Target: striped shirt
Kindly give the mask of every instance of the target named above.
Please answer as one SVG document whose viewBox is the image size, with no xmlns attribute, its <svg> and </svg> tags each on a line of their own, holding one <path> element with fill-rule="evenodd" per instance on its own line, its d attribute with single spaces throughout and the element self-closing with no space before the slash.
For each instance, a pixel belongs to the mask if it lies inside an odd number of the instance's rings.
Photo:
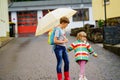
<svg viewBox="0 0 120 80">
<path fill-rule="evenodd" d="M 74 42 L 68 47 L 68 51 L 70 51 L 74 50 L 75 56 L 75 61 L 82 60 L 88 60 L 89 58 L 89 54 L 96 54 L 88 42 L 83 42 L 80 40 L 78 40 Z"/>
</svg>

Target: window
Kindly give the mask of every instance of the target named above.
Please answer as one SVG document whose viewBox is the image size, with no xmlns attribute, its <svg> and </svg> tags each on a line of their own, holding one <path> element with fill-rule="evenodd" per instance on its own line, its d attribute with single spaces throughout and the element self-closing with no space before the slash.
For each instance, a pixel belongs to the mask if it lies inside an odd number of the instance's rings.
<svg viewBox="0 0 120 80">
<path fill-rule="evenodd" d="M 73 21 L 84 21 L 82 20 L 86 21 L 89 21 L 89 9 L 87 8 L 85 9 L 77 9 L 77 13 L 73 16 Z"/>
</svg>

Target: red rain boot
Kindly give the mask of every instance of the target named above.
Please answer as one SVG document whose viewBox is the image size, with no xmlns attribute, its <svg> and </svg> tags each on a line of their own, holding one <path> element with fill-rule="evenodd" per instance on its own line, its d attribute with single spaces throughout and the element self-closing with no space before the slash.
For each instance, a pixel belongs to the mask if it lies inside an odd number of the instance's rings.
<svg viewBox="0 0 120 80">
<path fill-rule="evenodd" d="M 69 72 L 64 72 L 64 78 L 65 76 L 64 80 L 70 80 Z"/>
<path fill-rule="evenodd" d="M 58 80 L 62 80 L 62 73 L 57 73 L 57 76 Z"/>
</svg>

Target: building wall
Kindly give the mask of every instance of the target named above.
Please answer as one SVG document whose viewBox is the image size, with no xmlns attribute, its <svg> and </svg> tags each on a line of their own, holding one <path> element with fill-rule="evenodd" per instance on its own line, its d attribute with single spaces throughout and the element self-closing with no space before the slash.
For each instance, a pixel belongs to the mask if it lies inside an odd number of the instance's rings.
<svg viewBox="0 0 120 80">
<path fill-rule="evenodd" d="M 120 5 L 118 4 L 120 4 L 120 0 L 110 0 L 110 3 L 106 4 L 106 6 L 107 18 L 120 17 L 120 10 L 119 9 Z M 94 20 L 104 19 L 104 0 L 92 0 L 92 6 L 94 18 Z"/>
<path fill-rule="evenodd" d="M 119 10 L 120 4 L 120 0 L 110 0 L 110 4 L 108 5 L 107 6 L 107 12 L 108 10 L 107 14 L 108 16 L 106 17 L 110 18 L 115 17 L 120 17 L 120 8 Z"/>
<path fill-rule="evenodd" d="M 18 32 L 17 19 L 17 11 L 16 13 L 15 11 L 11 13 L 11 20 L 14 24 L 15 22 L 15 35 L 17 38 L 18 34 L 17 36 Z"/>
<path fill-rule="evenodd" d="M 8 1 L 6 0 L 0 0 L 0 37 L 6 37 L 9 31 L 9 26 L 8 13 Z"/>
<path fill-rule="evenodd" d="M 21 3 L 15 2 L 9 9 L 9 10 L 12 14 L 13 12 L 26 11 L 33 11 L 33 10 L 37 11 L 37 20 L 39 21 L 43 16 L 43 11 L 45 10 L 49 10 L 53 9 L 51 10 L 58 8 L 64 7 L 65 8 L 79 9 L 88 8 L 89 10 L 89 21 L 84 21 L 84 24 L 88 24 L 87 23 L 95 25 L 95 21 L 94 21 L 92 13 L 92 9 L 91 0 L 74 0 L 66 1 L 64 4 L 64 0 L 62 0 L 60 3 L 59 0 L 54 0 L 56 1 L 43 1 L 43 3 L 39 2 L 40 1 L 36 2 L 38 1 L 32 2 L 28 2 L 30 3 L 24 2 L 19 2 Z M 71 18 L 70 19 L 70 23 L 67 28 L 68 32 L 71 28 L 82 27 L 83 27 L 83 21 L 73 21 L 73 17 Z M 84 6 L 80 6 L 83 5 L 84 2 Z"/>
<path fill-rule="evenodd" d="M 95 22 L 93 18 L 92 7 L 88 6 L 89 7 L 85 7 L 83 8 L 88 8 L 89 10 L 89 21 L 84 21 L 85 22 L 83 23 L 83 21 L 77 21 L 73 21 L 73 17 L 71 18 L 70 19 L 70 23 L 67 28 L 68 32 L 71 28 L 82 27 L 83 27 L 83 24 L 87 24 L 91 24 L 95 25 Z M 17 17 L 15 13 L 17 12 L 11 12 L 12 16 L 13 15 L 11 20 L 16 23 L 16 34 L 17 32 L 17 20 L 16 22 L 17 18 L 16 20 Z M 37 13 L 38 22 L 43 16 L 43 14 L 42 10 L 38 10 Z M 78 7 L 77 7 L 74 9 L 82 9 Z M 14 17 L 15 20 L 13 20 Z M 69 5 L 69 7 L 70 7 L 70 6 Z"/>
<path fill-rule="evenodd" d="M 39 11 L 38 9 L 37 14 L 37 20 L 39 21 L 43 16 L 43 15 L 42 11 Z"/>
</svg>

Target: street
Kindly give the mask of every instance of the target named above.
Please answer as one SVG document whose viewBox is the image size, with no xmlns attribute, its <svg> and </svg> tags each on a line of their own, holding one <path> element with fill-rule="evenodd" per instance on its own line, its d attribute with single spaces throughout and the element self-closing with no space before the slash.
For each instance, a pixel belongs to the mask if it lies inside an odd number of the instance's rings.
<svg viewBox="0 0 120 80">
<path fill-rule="evenodd" d="M 43 36 L 36 37 L 32 37 L 16 38 L 11 41 L 6 45 L 4 47 L 0 48 L 0 80 L 57 80 L 56 73 L 56 59 L 54 53 L 52 52 L 52 48 L 47 42 L 47 36 L 45 35 L 41 35 Z M 86 75 L 88 79 L 89 80 L 120 80 L 120 57 L 111 52 L 108 51 L 103 48 L 101 44 L 95 44 L 91 42 L 90 43 L 98 55 L 98 57 L 96 58 L 91 55 L 90 58 L 90 59 L 86 66 Z M 70 72 L 71 80 L 78 80 L 79 76 L 79 67 L 77 63 L 76 63 L 74 59 L 74 55 L 73 51 L 69 53 L 70 67 Z M 68 36 L 69 42 L 68 44 L 67 42 L 67 46 L 76 39 L 73 37 Z"/>
</svg>

